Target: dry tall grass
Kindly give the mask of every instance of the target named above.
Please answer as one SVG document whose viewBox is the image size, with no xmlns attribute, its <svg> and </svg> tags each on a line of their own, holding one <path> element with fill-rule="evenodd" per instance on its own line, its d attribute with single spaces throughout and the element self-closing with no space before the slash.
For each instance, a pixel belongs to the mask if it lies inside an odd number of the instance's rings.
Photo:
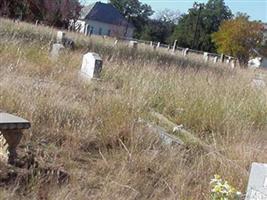
<svg viewBox="0 0 267 200">
<path fill-rule="evenodd" d="M 78 45 L 76 51 L 64 53 L 56 63 L 49 59 L 49 42 L 53 40 L 55 31 L 49 28 L 37 27 L 23 23 L 17 24 L 1 19 L 0 24 L 0 108 L 10 113 L 14 113 L 31 121 L 33 128 L 26 132 L 22 144 L 30 147 L 41 165 L 46 166 L 62 166 L 70 175 L 70 183 L 61 186 L 34 175 L 24 186 L 16 184 L 0 188 L 0 199 L 38 199 L 42 197 L 50 199 L 194 199 L 209 199 L 209 181 L 215 174 L 219 174 L 245 193 L 251 162 L 267 162 L 267 145 L 266 124 L 267 120 L 266 91 L 254 89 L 251 85 L 251 78 L 254 72 L 238 69 L 232 71 L 221 66 L 212 67 L 193 59 L 188 59 L 144 49 L 133 52 L 123 44 L 116 48 L 112 47 L 113 41 L 99 38 L 89 38 L 76 34 L 70 34 Z M 214 147 L 216 152 L 205 153 L 195 146 L 188 146 L 169 148 L 161 144 L 159 139 L 144 126 L 138 123 L 138 119 L 151 120 L 149 114 L 151 110 L 160 112 L 177 124 L 182 124 L 197 137 Z M 104 69 L 102 73 L 102 80 L 84 84 L 78 77 L 82 56 L 87 50 L 99 52 L 104 59 Z"/>
</svg>

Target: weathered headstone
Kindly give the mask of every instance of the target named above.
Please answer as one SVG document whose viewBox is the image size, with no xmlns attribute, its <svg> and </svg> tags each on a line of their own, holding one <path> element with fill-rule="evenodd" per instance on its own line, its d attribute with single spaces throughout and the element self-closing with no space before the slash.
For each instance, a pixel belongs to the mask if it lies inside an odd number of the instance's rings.
<svg viewBox="0 0 267 200">
<path fill-rule="evenodd" d="M 57 60 L 60 54 L 65 48 L 62 44 L 58 43 L 56 43 L 52 45 L 51 56 L 51 57 L 53 60 Z"/>
<path fill-rule="evenodd" d="M 62 31 L 58 31 L 57 34 L 57 43 L 63 43 L 63 39 L 65 38 L 65 33 Z"/>
<path fill-rule="evenodd" d="M 17 157 L 17 154 L 16 149 L 22 137 L 22 130 L 25 129 L 29 129 L 31 126 L 30 122 L 26 120 L 16 116 L 6 113 L 0 113 L 0 133 L 1 131 L 0 138 L 0 155 L 3 159 L 8 161 L 9 164 L 14 164 L 15 161 Z"/>
<path fill-rule="evenodd" d="M 81 69 L 81 75 L 85 78 L 89 80 L 95 78 L 99 78 L 101 73 L 102 69 L 103 62 L 101 58 L 97 53 L 89 52 L 83 56 L 83 59 Z"/>
<path fill-rule="evenodd" d="M 267 198 L 267 164 L 257 163 L 252 163 L 251 171 L 250 174 L 249 181 L 247 189 L 246 200 L 266 200 Z"/>
<path fill-rule="evenodd" d="M 129 44 L 130 47 L 134 49 L 137 49 L 138 47 L 138 42 L 136 41 L 130 41 Z"/>
<path fill-rule="evenodd" d="M 207 62 L 208 62 L 209 58 L 209 56 L 208 52 L 204 52 L 203 57 L 204 61 Z"/>
</svg>

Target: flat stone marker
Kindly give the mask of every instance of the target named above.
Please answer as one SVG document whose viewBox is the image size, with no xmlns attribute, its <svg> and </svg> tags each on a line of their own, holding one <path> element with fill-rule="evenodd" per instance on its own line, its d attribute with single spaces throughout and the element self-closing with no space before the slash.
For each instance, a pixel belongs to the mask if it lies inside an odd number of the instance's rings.
<svg viewBox="0 0 267 200">
<path fill-rule="evenodd" d="M 90 52 L 86 54 L 83 57 L 82 65 L 81 70 L 81 75 L 85 78 L 89 80 L 93 78 L 99 78 L 101 73 L 102 69 L 103 62 L 101 58 L 97 53 Z"/>
<path fill-rule="evenodd" d="M 246 200 L 267 200 L 267 164 L 257 163 L 252 163 L 251 173 L 250 174 L 249 181 L 247 189 Z"/>
<path fill-rule="evenodd" d="M 31 126 L 30 122 L 26 120 L 16 116 L 6 113 L 0 113 L 0 133 L 1 131 L 0 138 L 0 156 L 6 158 L 9 164 L 14 164 L 15 160 L 17 157 L 16 148 L 20 142 L 20 141 L 22 137 L 22 130 L 25 129 L 29 129 Z"/>
</svg>

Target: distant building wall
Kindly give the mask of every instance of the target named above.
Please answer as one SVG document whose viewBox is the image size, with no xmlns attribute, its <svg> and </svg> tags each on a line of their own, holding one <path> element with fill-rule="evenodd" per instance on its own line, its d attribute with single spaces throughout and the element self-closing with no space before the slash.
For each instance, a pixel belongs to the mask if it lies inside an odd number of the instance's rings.
<svg viewBox="0 0 267 200">
<path fill-rule="evenodd" d="M 96 35 L 105 35 L 115 37 L 123 37 L 132 38 L 133 36 L 134 29 L 129 27 L 113 25 L 114 24 L 109 24 L 101 22 L 90 20 L 82 21 L 84 20 L 78 20 L 77 23 L 78 24 L 80 25 L 80 32 L 85 34 L 87 35 L 91 34 Z M 127 28 L 127 33 L 125 36 L 126 30 Z"/>
</svg>

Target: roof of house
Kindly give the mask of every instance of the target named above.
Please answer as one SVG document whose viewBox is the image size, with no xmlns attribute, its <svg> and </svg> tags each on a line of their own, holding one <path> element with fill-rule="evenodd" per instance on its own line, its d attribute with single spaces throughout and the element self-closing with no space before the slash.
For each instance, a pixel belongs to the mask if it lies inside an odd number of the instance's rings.
<svg viewBox="0 0 267 200">
<path fill-rule="evenodd" d="M 127 21 L 123 15 L 119 12 L 117 8 L 115 8 L 112 4 L 108 3 L 97 2 L 84 7 L 82 8 L 80 19 L 83 20 L 92 20 L 110 24 L 122 26 L 127 26 L 127 23 L 129 27 L 134 28 L 133 24 Z"/>
</svg>

